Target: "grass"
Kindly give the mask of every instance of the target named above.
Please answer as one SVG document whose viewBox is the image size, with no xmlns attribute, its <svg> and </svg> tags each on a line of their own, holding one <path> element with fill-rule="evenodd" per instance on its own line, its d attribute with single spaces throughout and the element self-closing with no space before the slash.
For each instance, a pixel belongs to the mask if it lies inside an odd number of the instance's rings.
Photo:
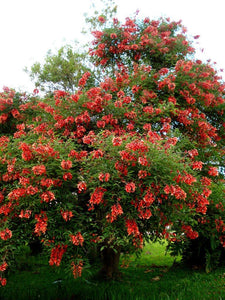
<svg viewBox="0 0 225 300">
<path fill-rule="evenodd" d="M 178 264 L 173 264 L 174 258 L 168 255 L 165 256 L 165 245 L 157 244 L 148 244 L 144 249 L 143 253 L 137 260 L 135 256 L 128 257 L 121 257 L 121 269 L 122 275 L 121 280 L 108 282 L 99 281 L 94 278 L 96 270 L 85 271 L 83 277 L 75 280 L 68 274 L 59 268 L 55 269 L 50 268 L 40 256 L 38 259 L 26 255 L 21 259 L 19 268 L 16 272 L 9 274 L 8 284 L 0 289 L 0 300 L 25 300 L 32 299 L 57 300 L 75 299 L 118 300 L 122 299 L 137 300 L 141 299 L 162 300 L 202 300 L 225 299 L 225 267 L 221 267 L 208 275 L 202 270 L 192 270 Z"/>
</svg>

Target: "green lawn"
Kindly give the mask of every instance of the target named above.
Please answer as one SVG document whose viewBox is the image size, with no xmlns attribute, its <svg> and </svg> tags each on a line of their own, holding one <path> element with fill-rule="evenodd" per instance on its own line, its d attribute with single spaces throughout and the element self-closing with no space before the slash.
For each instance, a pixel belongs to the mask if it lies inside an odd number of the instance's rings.
<svg viewBox="0 0 225 300">
<path fill-rule="evenodd" d="M 157 244 L 149 244 L 145 247 L 142 255 L 137 260 L 135 256 L 129 258 L 125 257 L 121 257 L 121 267 L 122 276 L 119 281 L 104 282 L 96 280 L 94 276 L 95 270 L 86 270 L 83 277 L 76 280 L 72 278 L 70 273 L 63 272 L 60 268 L 55 269 L 49 268 L 41 257 L 38 258 L 22 256 L 19 267 L 21 270 L 10 274 L 8 284 L 4 287 L 0 288 L 0 299 L 15 300 L 26 299 L 58 299 L 62 300 L 71 299 L 95 299 L 100 300 L 121 299 L 151 299 L 160 300 L 173 299 L 179 300 L 188 299 L 192 300 L 209 299 L 225 299 L 225 267 L 221 267 L 212 273 L 207 274 L 202 270 L 195 270 L 189 269 L 177 263 L 173 264 L 174 260 L 169 254 L 165 256 L 165 245 Z M 179 257 L 175 260 L 179 261 Z"/>
</svg>

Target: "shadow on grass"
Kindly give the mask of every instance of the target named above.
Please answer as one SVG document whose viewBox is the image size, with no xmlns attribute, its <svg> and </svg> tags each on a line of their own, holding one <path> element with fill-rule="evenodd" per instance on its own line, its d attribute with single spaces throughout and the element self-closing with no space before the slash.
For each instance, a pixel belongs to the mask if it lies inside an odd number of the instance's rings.
<svg viewBox="0 0 225 300">
<path fill-rule="evenodd" d="M 56 300 L 115 300 L 137 300 L 141 299 L 162 300 L 202 300 L 225 299 L 225 268 L 220 268 L 210 274 L 206 274 L 203 270 L 192 270 L 185 267 L 178 263 L 173 264 L 174 258 L 164 255 L 165 251 L 165 245 L 156 244 L 146 246 L 140 258 L 122 256 L 120 269 L 122 276 L 120 280 L 114 281 L 101 281 L 96 279 L 97 272 L 97 268 L 93 268 L 85 271 L 82 277 L 74 280 L 71 273 L 68 274 L 61 269 L 50 268 L 40 257 L 31 263 L 30 269 L 19 271 L 9 274 L 9 281 L 7 285 L 0 289 L 0 300 L 27 300 L 31 299 Z"/>
</svg>

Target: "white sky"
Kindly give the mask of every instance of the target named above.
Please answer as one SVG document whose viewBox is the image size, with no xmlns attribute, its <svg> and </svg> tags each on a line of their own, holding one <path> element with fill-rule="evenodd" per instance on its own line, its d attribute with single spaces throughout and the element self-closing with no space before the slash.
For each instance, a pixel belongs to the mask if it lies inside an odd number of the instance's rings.
<svg viewBox="0 0 225 300">
<path fill-rule="evenodd" d="M 30 92 L 35 88 L 30 81 L 29 77 L 23 70 L 25 66 L 30 67 L 35 61 L 42 61 L 46 53 L 50 49 L 57 49 L 67 43 L 71 44 L 76 40 L 82 40 L 81 30 L 85 25 L 83 14 L 89 10 L 91 0 L 0 0 L 0 91 L 4 85 L 6 86 Z M 139 16 L 149 17 L 150 19 L 159 18 L 160 16 L 169 17 L 173 20 L 178 21 L 181 19 L 183 24 L 191 35 L 200 35 L 199 43 L 201 48 L 204 48 L 204 54 L 198 53 L 200 59 L 210 59 L 217 62 L 217 68 L 225 68 L 225 48 L 224 35 L 225 23 L 224 14 L 225 0 L 190 0 L 186 1 L 180 0 L 114 0 L 118 5 L 118 9 L 119 17 L 123 18 L 134 15 L 134 13 L 137 9 L 141 10 Z"/>
</svg>

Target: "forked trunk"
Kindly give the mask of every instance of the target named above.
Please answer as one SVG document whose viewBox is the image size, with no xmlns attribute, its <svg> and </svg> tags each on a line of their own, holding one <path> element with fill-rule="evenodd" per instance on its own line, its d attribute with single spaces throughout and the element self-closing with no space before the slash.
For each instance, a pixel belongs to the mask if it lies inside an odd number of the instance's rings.
<svg viewBox="0 0 225 300">
<path fill-rule="evenodd" d="M 105 279 L 109 280 L 117 278 L 120 276 L 119 268 L 120 250 L 120 249 L 115 250 L 111 248 L 107 247 L 103 249 L 102 253 L 101 251 L 102 261 L 102 268 L 100 271 L 100 276 Z"/>
</svg>

